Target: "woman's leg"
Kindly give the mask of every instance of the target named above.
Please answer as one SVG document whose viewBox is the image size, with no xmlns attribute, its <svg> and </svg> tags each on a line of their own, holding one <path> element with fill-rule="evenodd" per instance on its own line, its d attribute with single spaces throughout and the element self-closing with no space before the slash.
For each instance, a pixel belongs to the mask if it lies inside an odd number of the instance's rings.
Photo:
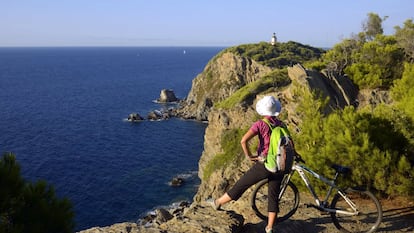
<svg viewBox="0 0 414 233">
<path fill-rule="evenodd" d="M 268 215 L 268 222 L 266 227 L 266 231 L 267 231 L 273 228 L 273 226 L 277 217 L 277 213 L 275 212 L 269 212 Z"/>
<path fill-rule="evenodd" d="M 250 187 L 259 181 L 268 177 L 268 172 L 262 163 L 257 162 L 241 177 L 231 189 L 219 198 L 215 200 L 215 204 L 218 206 L 222 205 L 232 200 L 238 200 L 245 191 Z"/>
<path fill-rule="evenodd" d="M 268 187 L 268 197 L 269 195 L 268 202 L 268 223 L 266 227 L 266 229 L 272 229 L 273 226 L 276 220 L 277 214 L 278 210 L 279 212 L 278 197 L 280 192 L 280 188 L 281 182 L 283 178 L 283 175 L 279 174 L 273 174 L 269 176 Z"/>
</svg>

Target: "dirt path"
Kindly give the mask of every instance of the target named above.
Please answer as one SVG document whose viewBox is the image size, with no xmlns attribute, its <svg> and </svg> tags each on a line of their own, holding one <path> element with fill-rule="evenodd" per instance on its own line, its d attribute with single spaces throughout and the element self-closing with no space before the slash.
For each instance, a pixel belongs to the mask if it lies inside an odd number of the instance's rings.
<svg viewBox="0 0 414 233">
<path fill-rule="evenodd" d="M 332 222 L 330 215 L 322 214 L 313 208 L 306 208 L 301 201 L 301 204 L 296 213 L 288 220 L 275 226 L 274 228 L 275 232 L 282 233 L 327 233 L 338 232 L 338 231 Z M 380 200 L 383 208 L 383 220 L 377 232 L 382 233 L 405 232 L 414 232 L 414 202 L 399 200 Z M 256 220 L 256 222 L 252 219 L 246 223 L 242 232 L 245 233 L 264 233 L 265 222 Z"/>
</svg>

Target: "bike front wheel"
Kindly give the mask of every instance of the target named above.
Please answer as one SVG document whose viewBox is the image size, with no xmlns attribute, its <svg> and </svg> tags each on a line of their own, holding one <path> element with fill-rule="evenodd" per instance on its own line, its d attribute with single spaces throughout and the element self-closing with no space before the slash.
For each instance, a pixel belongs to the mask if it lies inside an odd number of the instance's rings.
<svg viewBox="0 0 414 233">
<path fill-rule="evenodd" d="M 352 233 L 362 232 L 367 233 L 375 232 L 378 228 L 382 220 L 382 208 L 380 202 L 370 191 L 358 189 L 350 188 L 343 192 L 338 192 L 334 197 L 332 201 L 331 208 L 335 210 L 335 212 L 331 212 L 331 216 L 334 224 L 341 232 Z"/>
<path fill-rule="evenodd" d="M 279 200 L 279 213 L 278 211 L 277 216 L 276 222 L 281 222 L 291 217 L 296 211 L 299 205 L 299 193 L 297 187 L 293 183 L 289 181 L 284 192 Z M 263 220 L 268 220 L 268 188 L 267 179 L 259 182 L 253 192 L 251 200 L 251 205 L 256 215 Z"/>
</svg>

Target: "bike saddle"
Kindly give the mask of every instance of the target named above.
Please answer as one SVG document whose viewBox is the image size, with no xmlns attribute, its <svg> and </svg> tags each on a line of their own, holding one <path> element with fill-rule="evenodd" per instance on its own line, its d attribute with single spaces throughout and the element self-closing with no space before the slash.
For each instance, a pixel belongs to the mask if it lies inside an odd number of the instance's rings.
<svg viewBox="0 0 414 233">
<path fill-rule="evenodd" d="M 351 168 L 343 166 L 337 164 L 333 164 L 332 166 L 331 164 L 331 168 L 335 169 L 338 173 L 340 173 L 344 174 L 349 173 L 351 172 Z"/>
</svg>

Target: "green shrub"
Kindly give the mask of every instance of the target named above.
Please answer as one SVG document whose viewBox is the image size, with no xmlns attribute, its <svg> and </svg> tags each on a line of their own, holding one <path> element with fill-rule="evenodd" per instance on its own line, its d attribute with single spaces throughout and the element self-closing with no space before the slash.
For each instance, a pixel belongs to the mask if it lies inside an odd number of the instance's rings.
<svg viewBox="0 0 414 233">
<path fill-rule="evenodd" d="M 379 193 L 392 196 L 397 195 L 409 196 L 414 194 L 414 187 L 410 182 L 414 177 L 413 165 L 414 161 L 412 160 L 414 153 L 412 141 L 413 137 L 413 123 L 398 114 L 402 112 L 395 111 L 388 107 L 378 107 L 378 111 L 369 111 L 362 110 L 358 111 L 352 107 L 347 107 L 343 110 L 339 110 L 322 118 L 321 107 L 311 108 L 310 105 L 320 106 L 321 100 L 306 99 L 309 101 L 302 103 L 301 108 L 306 109 L 302 112 L 304 121 L 301 126 L 301 130 L 295 137 L 298 150 L 304 157 L 309 167 L 328 177 L 332 177 L 334 172 L 329 165 L 336 163 L 351 167 L 353 172 L 342 184 L 358 186 L 364 186 Z M 322 185 L 318 185 L 317 190 L 327 188 Z M 400 123 L 399 119 L 406 119 Z"/>
<path fill-rule="evenodd" d="M 72 209 L 72 205 L 69 200 L 65 198 L 61 199 L 57 198 L 53 187 L 42 181 L 33 184 L 24 181 L 20 174 L 20 166 L 16 163 L 15 156 L 10 153 L 5 153 L 0 161 L 0 232 L 9 233 L 25 232 L 26 233 L 55 233 L 59 232 L 64 233 L 69 233 L 74 231 L 74 213 Z"/>
<path fill-rule="evenodd" d="M 287 74 L 286 68 L 281 70 L 277 69 L 269 73 L 259 80 L 248 84 L 244 86 L 239 89 L 229 97 L 222 101 L 215 104 L 214 106 L 217 108 L 229 109 L 232 108 L 238 104 L 245 102 L 248 104 L 252 104 L 253 100 L 255 99 L 257 94 L 262 93 L 271 88 L 279 88 L 287 86 L 291 82 Z"/>
<path fill-rule="evenodd" d="M 396 106 L 400 109 L 405 112 L 414 120 L 414 64 L 406 63 L 404 65 L 404 71 L 401 79 L 396 80 L 391 90 L 391 95 L 396 102 L 397 100 Z"/>
<path fill-rule="evenodd" d="M 296 64 L 319 59 L 325 51 L 322 49 L 316 48 L 298 43 L 296 42 L 290 41 L 285 43 L 277 43 L 274 46 L 268 43 L 263 42 L 256 44 L 247 44 L 229 48 L 226 49 L 222 52 L 231 52 L 237 55 L 250 58 L 264 65 L 275 68 L 282 68 Z"/>
<path fill-rule="evenodd" d="M 351 57 L 352 63 L 347 66 L 344 70 L 354 82 L 361 88 L 375 88 L 379 87 L 389 89 L 391 86 L 394 80 L 401 78 L 403 68 L 404 54 L 402 49 L 398 47 L 398 45 L 394 36 L 377 35 L 373 41 L 365 42 L 359 47 L 353 50 Z"/>
</svg>

